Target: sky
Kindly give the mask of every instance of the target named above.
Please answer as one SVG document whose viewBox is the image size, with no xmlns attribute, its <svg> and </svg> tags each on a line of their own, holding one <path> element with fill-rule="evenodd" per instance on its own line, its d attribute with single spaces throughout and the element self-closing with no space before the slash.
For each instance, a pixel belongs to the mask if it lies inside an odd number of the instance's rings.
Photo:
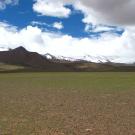
<svg viewBox="0 0 135 135">
<path fill-rule="evenodd" d="M 19 46 L 23 46 L 30 51 L 34 51 L 43 54 L 49 53 L 57 57 L 61 56 L 73 58 L 77 59 L 80 58 L 85 58 L 88 60 L 97 61 L 97 59 L 104 59 L 109 60 L 113 62 L 126 63 L 134 63 L 135 61 L 135 13 L 134 15 L 135 0 L 0 0 L 0 51 L 5 50 L 8 48 L 15 48 Z"/>
</svg>

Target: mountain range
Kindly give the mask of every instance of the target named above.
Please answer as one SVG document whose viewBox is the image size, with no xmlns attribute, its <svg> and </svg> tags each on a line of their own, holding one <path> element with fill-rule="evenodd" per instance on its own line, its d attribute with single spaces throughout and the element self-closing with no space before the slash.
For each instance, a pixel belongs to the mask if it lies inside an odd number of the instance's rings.
<svg viewBox="0 0 135 135">
<path fill-rule="evenodd" d="M 127 64 L 115 63 L 105 60 L 107 61 L 103 62 L 99 60 L 98 63 L 88 61 L 84 59 L 75 59 L 63 57 L 62 56 L 57 58 L 54 56 L 48 53 L 44 55 L 39 54 L 35 52 L 30 52 L 23 47 L 20 46 L 20 47 L 14 49 L 10 49 L 6 51 L 0 51 L 0 68 L 2 72 L 13 71 L 45 71 L 52 72 L 50 71 L 57 72 L 68 72 L 77 71 L 75 72 L 84 71 L 126 71 L 135 71 L 135 65 L 133 64 Z M 4 67 L 6 67 L 6 70 L 4 70 Z M 14 66 L 19 68 L 13 68 L 14 67 Z M 8 66 L 12 68 L 7 68 Z M 87 56 L 85 57 L 89 57 L 91 56 Z M 3 66 L 4 65 L 6 66 Z"/>
</svg>

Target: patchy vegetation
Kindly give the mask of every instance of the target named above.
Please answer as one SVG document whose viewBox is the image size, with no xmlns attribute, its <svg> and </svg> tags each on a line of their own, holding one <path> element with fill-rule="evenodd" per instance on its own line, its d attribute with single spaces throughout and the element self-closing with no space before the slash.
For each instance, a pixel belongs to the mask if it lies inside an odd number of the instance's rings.
<svg viewBox="0 0 135 135">
<path fill-rule="evenodd" d="M 26 69 L 22 66 L 12 65 L 10 64 L 0 63 L 0 72 L 5 72 L 3 71 L 7 72 L 5 71 L 11 71 L 22 70 Z"/>
<path fill-rule="evenodd" d="M 93 73 L 22 73 L 0 74 L 0 134 L 3 135 L 134 135 L 135 133 L 135 73 L 121 72 L 123 73 L 116 73 L 112 72 L 108 73 L 98 73 Z"/>
</svg>

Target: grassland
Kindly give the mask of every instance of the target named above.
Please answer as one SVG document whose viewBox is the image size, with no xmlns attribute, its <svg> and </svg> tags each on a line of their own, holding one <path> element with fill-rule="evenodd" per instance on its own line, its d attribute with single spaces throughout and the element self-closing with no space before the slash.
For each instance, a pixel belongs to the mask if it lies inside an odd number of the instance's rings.
<svg viewBox="0 0 135 135">
<path fill-rule="evenodd" d="M 105 73 L 100 73 L 22 73 L 0 74 L 0 135 L 135 135 L 135 73 L 130 72 L 112 73 Z"/>
<path fill-rule="evenodd" d="M 2 63 L 0 63 L 0 72 L 13 71 L 20 70 L 22 70 L 26 67 L 21 66 L 13 65 Z"/>
</svg>

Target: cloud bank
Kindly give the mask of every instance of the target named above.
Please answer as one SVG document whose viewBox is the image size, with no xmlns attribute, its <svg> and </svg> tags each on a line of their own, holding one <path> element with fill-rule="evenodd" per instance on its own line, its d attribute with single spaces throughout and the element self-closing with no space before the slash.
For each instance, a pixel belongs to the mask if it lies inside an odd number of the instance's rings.
<svg viewBox="0 0 135 135">
<path fill-rule="evenodd" d="M 79 58 L 83 56 L 90 55 L 96 57 L 100 56 L 111 57 L 115 57 L 114 62 L 124 62 L 128 63 L 133 62 L 135 61 L 135 47 L 133 44 L 135 41 L 135 27 L 134 29 L 128 28 L 126 30 L 121 37 L 119 37 L 115 35 L 107 33 L 108 34 L 102 34 L 102 37 L 98 39 L 92 38 L 94 39 L 88 38 L 75 38 L 69 35 L 63 34 L 44 31 L 37 27 L 31 26 L 27 26 L 27 27 L 17 31 L 16 27 L 3 23 L 0 23 L 0 47 L 4 47 L 9 48 L 14 48 L 19 46 L 23 46 L 30 51 L 35 51 L 40 53 L 41 54 L 50 53 L 56 56 L 62 56 L 75 58 Z"/>
</svg>

